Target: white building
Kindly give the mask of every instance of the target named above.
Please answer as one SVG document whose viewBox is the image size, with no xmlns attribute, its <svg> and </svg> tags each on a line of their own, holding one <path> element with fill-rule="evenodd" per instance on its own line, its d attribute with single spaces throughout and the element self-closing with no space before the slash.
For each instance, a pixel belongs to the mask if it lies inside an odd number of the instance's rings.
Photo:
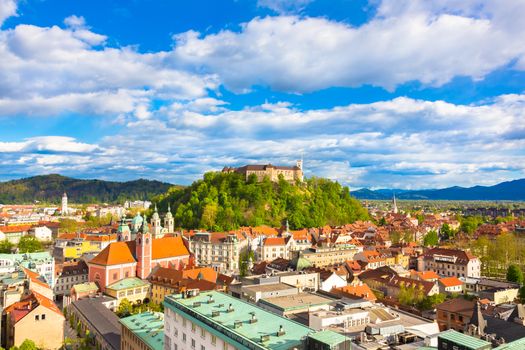
<svg viewBox="0 0 525 350">
<path fill-rule="evenodd" d="M 329 277 L 324 280 L 321 281 L 320 289 L 327 292 L 331 291 L 334 288 L 339 288 L 344 287 L 348 284 L 347 283 L 346 279 L 342 276 L 338 275 L 337 273 L 333 272 Z"/>
<path fill-rule="evenodd" d="M 29 233 L 37 239 L 37 240 L 42 241 L 51 241 L 52 239 L 52 230 L 45 226 L 40 226 L 31 228 Z"/>
<path fill-rule="evenodd" d="M 473 256 L 470 252 L 461 250 L 441 248 L 434 248 L 429 250 L 419 257 L 418 258 L 418 271 L 434 271 L 439 275 L 445 277 L 450 277 L 452 276 L 460 278 L 470 277 L 475 278 L 480 278 L 481 274 L 481 262 L 478 257 Z"/>
</svg>

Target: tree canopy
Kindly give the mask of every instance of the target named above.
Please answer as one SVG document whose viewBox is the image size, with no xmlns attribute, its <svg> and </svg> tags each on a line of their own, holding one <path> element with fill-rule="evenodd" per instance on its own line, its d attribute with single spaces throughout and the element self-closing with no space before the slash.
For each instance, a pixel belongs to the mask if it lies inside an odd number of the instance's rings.
<svg viewBox="0 0 525 350">
<path fill-rule="evenodd" d="M 439 242 L 439 238 L 437 232 L 434 230 L 430 230 L 424 237 L 423 242 L 424 246 L 436 246 Z"/>
<path fill-rule="evenodd" d="M 508 267 L 507 274 L 506 279 L 507 277 L 507 281 L 522 284 L 524 283 L 524 277 L 523 272 L 518 266 L 513 264 Z"/>
<path fill-rule="evenodd" d="M 260 182 L 253 176 L 246 181 L 242 175 L 235 173 L 210 172 L 205 174 L 203 179 L 195 182 L 189 187 L 173 190 L 155 199 L 163 211 L 170 204 L 174 214 L 176 226 L 184 228 L 223 231 L 235 229 L 241 226 L 255 226 L 262 225 L 281 226 L 287 219 L 292 229 L 351 223 L 360 219 L 368 219 L 368 213 L 357 200 L 350 196 L 349 189 L 336 182 L 320 178 L 311 178 L 302 183 L 292 184 L 281 178 L 276 184 L 267 178 Z"/>
<path fill-rule="evenodd" d="M 43 250 L 43 246 L 41 242 L 39 240 L 32 236 L 22 236 L 18 244 L 18 248 L 20 253 L 29 253 L 41 251 Z"/>
</svg>

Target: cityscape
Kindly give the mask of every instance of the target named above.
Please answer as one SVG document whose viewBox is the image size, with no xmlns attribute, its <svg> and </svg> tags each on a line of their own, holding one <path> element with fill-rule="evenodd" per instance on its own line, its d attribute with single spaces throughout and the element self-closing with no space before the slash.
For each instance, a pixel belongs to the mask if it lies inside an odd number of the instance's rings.
<svg viewBox="0 0 525 350">
<path fill-rule="evenodd" d="M 525 1 L 440 0 L 256 0 L 134 1 L 0 0 L 0 350 L 525 350 L 525 46 Z"/>
</svg>

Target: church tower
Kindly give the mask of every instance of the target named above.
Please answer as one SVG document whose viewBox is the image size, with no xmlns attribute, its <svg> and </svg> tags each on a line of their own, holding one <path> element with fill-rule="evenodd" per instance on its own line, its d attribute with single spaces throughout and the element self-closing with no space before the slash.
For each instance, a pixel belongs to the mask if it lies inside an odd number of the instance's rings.
<svg viewBox="0 0 525 350">
<path fill-rule="evenodd" d="M 61 215 L 64 216 L 68 214 L 68 200 L 66 192 L 65 191 L 62 197 L 61 206 Z"/>
<path fill-rule="evenodd" d="M 159 214 L 158 215 L 157 205 L 155 205 L 155 210 L 151 220 L 152 229 L 153 237 L 156 238 L 162 238 L 163 235 L 162 232 L 161 220 Z"/>
<path fill-rule="evenodd" d="M 392 206 L 393 204 L 392 211 L 395 215 L 396 214 L 398 213 L 398 209 L 396 201 L 395 194 L 393 196 Z"/>
<path fill-rule="evenodd" d="M 168 210 L 166 215 L 164 219 L 164 227 L 166 228 L 168 233 L 173 233 L 174 231 L 174 220 L 173 216 L 171 212 L 170 204 L 168 204 Z"/>
<path fill-rule="evenodd" d="M 128 225 L 125 222 L 124 218 L 123 217 L 120 221 L 119 226 L 117 230 L 117 241 L 121 242 L 125 242 L 131 240 L 131 232 Z"/>
<path fill-rule="evenodd" d="M 135 252 L 137 263 L 137 277 L 142 279 L 146 279 L 149 275 L 151 271 L 152 245 L 152 240 L 147 221 L 146 215 L 145 214 L 141 228 L 139 231 L 135 240 Z"/>
</svg>

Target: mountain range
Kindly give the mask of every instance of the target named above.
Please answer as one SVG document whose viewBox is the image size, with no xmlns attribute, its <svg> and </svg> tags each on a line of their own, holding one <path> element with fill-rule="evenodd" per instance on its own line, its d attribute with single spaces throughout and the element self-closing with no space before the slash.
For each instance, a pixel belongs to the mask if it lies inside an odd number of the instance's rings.
<svg viewBox="0 0 525 350">
<path fill-rule="evenodd" d="M 37 176 L 4 182 L 0 182 L 0 204 L 13 204 L 32 203 L 36 201 L 48 203 L 59 203 L 64 192 L 67 193 L 69 202 L 74 203 L 122 203 L 127 200 L 145 200 L 166 192 L 175 185 L 163 182 L 141 179 L 125 182 L 119 182 L 99 180 L 84 180 L 67 177 L 56 174 Z"/>
<path fill-rule="evenodd" d="M 371 190 L 366 188 L 357 190 L 351 193 L 355 198 L 362 199 L 388 200 L 393 198 L 394 193 L 397 199 L 416 200 L 516 200 L 518 201 L 525 200 L 525 178 L 511 181 L 504 182 L 491 186 L 477 186 L 465 188 L 457 186 L 440 189 L 410 190 L 388 189 Z"/>
</svg>

